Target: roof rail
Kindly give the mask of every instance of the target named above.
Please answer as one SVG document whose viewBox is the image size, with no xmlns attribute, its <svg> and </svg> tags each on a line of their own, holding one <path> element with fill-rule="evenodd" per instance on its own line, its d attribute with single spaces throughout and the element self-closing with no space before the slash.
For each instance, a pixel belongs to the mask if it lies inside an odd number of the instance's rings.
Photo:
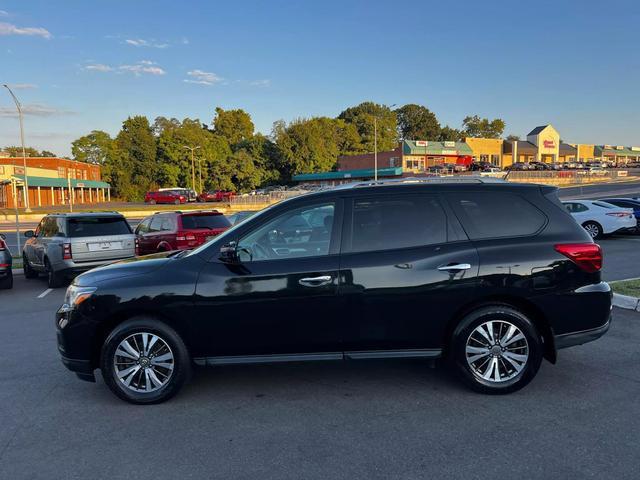
<svg viewBox="0 0 640 480">
<path fill-rule="evenodd" d="M 480 184 L 499 183 L 509 183 L 502 179 L 490 177 L 472 176 L 449 176 L 447 177 L 405 177 L 397 179 L 388 179 L 373 181 L 354 182 L 349 184 L 345 184 L 343 188 L 353 188 L 379 186 L 410 184 L 431 184 L 454 183 L 476 183 Z"/>
</svg>

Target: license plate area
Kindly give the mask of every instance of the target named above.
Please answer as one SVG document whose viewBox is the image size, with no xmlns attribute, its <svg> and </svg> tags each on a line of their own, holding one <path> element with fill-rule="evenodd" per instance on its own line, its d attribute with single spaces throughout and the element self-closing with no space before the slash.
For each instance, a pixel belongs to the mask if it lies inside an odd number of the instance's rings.
<svg viewBox="0 0 640 480">
<path fill-rule="evenodd" d="M 114 241 L 110 242 L 97 242 L 88 244 L 88 249 L 90 252 L 103 251 L 115 250 L 122 249 L 122 242 L 118 241 Z"/>
</svg>

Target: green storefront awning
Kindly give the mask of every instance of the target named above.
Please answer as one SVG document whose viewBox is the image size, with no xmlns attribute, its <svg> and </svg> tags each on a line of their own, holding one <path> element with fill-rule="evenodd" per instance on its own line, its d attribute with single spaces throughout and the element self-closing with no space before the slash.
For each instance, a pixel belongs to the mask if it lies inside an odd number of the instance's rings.
<svg viewBox="0 0 640 480">
<path fill-rule="evenodd" d="M 473 155 L 472 149 L 464 142 L 458 142 L 448 141 L 444 142 L 436 141 L 421 141 L 405 140 L 403 143 L 403 153 L 406 155 L 448 155 L 469 156 Z"/>
<path fill-rule="evenodd" d="M 28 176 L 27 180 L 29 187 L 44 187 L 67 188 L 69 183 L 67 179 L 63 178 L 55 178 L 32 176 Z M 108 183 L 102 181 L 75 179 L 70 179 L 71 186 L 74 188 L 111 188 Z M 13 175 L 13 178 L 22 182 L 24 181 L 24 175 L 17 174 L 19 175 Z"/>
<path fill-rule="evenodd" d="M 305 181 L 340 180 L 345 179 L 353 179 L 374 178 L 375 174 L 374 169 L 355 169 L 357 170 L 334 171 L 302 174 L 294 175 L 293 180 L 298 182 Z M 387 177 L 402 176 L 402 167 L 378 168 L 378 177 Z"/>
</svg>

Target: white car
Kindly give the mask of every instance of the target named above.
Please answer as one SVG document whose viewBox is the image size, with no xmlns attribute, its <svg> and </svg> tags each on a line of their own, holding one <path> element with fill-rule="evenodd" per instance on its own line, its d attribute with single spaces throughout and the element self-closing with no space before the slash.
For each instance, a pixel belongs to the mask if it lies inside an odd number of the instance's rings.
<svg viewBox="0 0 640 480">
<path fill-rule="evenodd" d="M 636 221 L 633 209 L 623 208 L 601 201 L 579 200 L 570 200 L 562 202 L 569 212 L 579 224 L 581 224 L 590 235 L 594 239 L 619 231 L 636 228 Z"/>
</svg>

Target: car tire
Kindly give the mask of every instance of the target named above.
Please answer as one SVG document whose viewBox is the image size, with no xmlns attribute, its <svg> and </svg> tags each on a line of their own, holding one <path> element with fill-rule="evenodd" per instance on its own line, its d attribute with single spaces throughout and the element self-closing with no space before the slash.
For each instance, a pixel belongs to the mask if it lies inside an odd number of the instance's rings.
<svg viewBox="0 0 640 480">
<path fill-rule="evenodd" d="M 23 253 L 23 269 L 24 275 L 26 279 L 30 279 L 37 278 L 38 276 L 38 272 L 32 268 L 28 261 L 27 257 Z"/>
<path fill-rule="evenodd" d="M 9 273 L 7 277 L 1 281 L 0 282 L 0 289 L 12 289 L 13 287 L 13 274 L 11 270 L 9 270 Z"/>
<path fill-rule="evenodd" d="M 449 357 L 463 382 L 473 390 L 486 394 L 506 394 L 514 392 L 526 386 L 537 374 L 543 357 L 543 349 L 541 337 L 532 321 L 520 311 L 505 305 L 495 305 L 481 308 L 466 315 L 454 330 Z"/>
<path fill-rule="evenodd" d="M 114 394 L 123 400 L 135 404 L 152 404 L 164 402 L 174 396 L 188 380 L 191 374 L 191 360 L 186 346 L 176 331 L 161 321 L 152 317 L 143 316 L 130 319 L 119 325 L 110 333 L 104 342 L 101 353 L 100 367 L 105 382 Z M 145 333 L 147 337 L 147 346 L 154 345 L 147 350 L 144 340 Z M 131 348 L 125 347 L 124 342 L 128 342 Z M 154 335 L 156 340 L 152 342 Z"/>
<path fill-rule="evenodd" d="M 55 271 L 50 264 L 49 260 L 45 258 L 45 270 L 47 274 L 48 288 L 58 288 L 64 285 L 65 277 L 60 273 Z"/>
<path fill-rule="evenodd" d="M 584 223 L 583 222 L 582 226 L 587 232 L 593 240 L 598 239 L 603 237 L 603 231 L 602 227 L 599 223 L 592 221 L 588 221 Z"/>
</svg>

